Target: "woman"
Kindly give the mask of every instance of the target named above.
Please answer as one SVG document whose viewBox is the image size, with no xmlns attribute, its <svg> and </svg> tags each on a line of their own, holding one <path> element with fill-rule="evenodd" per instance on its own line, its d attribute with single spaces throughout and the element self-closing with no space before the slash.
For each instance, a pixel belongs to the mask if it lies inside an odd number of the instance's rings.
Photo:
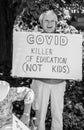
<svg viewBox="0 0 84 130">
<path fill-rule="evenodd" d="M 51 129 L 54 130 L 62 130 L 63 128 L 63 120 L 62 116 L 64 104 L 64 95 L 66 87 L 66 79 L 43 79 L 39 78 L 41 79 L 34 79 L 32 83 L 32 88 L 36 94 L 35 95 L 35 99 L 33 107 L 34 109 L 38 110 L 36 114 L 37 121 L 36 124 L 38 128 L 38 130 L 45 130 L 45 121 L 47 110 L 49 99 L 50 97 L 51 101 L 51 108 L 52 122 Z M 63 22 L 64 26 L 63 25 L 61 29 L 58 25 L 58 24 L 62 24 L 58 21 L 58 15 L 52 10 L 48 10 L 40 15 L 39 20 L 41 26 L 43 30 L 43 33 L 77 33 L 77 31 L 74 27 L 68 26 L 68 24 Z"/>
<path fill-rule="evenodd" d="M 21 119 L 22 122 L 29 127 L 29 119 L 30 119 L 29 115 L 31 103 L 32 103 L 34 99 L 34 95 L 33 91 L 29 88 L 25 87 L 20 87 L 16 88 L 12 87 L 10 89 L 10 86 L 8 82 L 4 81 L 0 81 L 0 91 L 1 89 L 0 94 L 0 130 L 7 130 L 5 129 L 11 130 L 12 128 L 12 102 L 17 101 L 15 100 L 21 101 L 19 100 L 24 100 L 24 112 Z"/>
</svg>

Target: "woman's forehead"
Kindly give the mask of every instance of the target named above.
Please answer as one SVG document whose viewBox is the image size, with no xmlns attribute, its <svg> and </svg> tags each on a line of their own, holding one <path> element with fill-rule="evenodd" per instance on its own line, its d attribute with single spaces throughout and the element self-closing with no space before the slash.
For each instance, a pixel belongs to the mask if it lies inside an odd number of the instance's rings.
<svg viewBox="0 0 84 130">
<path fill-rule="evenodd" d="M 50 19 L 57 20 L 57 15 L 52 11 L 46 11 L 48 12 L 44 13 L 44 15 L 43 19 Z"/>
<path fill-rule="evenodd" d="M 43 19 L 46 20 L 44 19 L 53 20 L 57 20 L 57 16 L 53 13 L 49 13 L 51 14 L 45 14 Z"/>
</svg>

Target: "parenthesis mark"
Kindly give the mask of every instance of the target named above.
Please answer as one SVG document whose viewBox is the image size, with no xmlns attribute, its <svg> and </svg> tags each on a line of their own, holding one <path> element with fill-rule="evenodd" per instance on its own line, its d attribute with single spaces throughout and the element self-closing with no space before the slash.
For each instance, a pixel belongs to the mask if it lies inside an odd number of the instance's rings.
<svg viewBox="0 0 84 130">
<path fill-rule="evenodd" d="M 25 69 L 25 65 L 28 63 L 26 61 L 22 66 L 22 70 L 26 73 Z"/>
<path fill-rule="evenodd" d="M 68 65 L 67 66 L 67 74 L 71 72 L 70 71 Z"/>
</svg>

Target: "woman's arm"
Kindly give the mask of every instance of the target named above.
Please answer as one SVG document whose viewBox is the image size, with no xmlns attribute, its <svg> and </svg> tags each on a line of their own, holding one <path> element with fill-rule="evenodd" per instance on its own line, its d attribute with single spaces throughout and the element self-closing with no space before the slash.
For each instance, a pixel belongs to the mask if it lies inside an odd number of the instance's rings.
<svg viewBox="0 0 84 130">
<path fill-rule="evenodd" d="M 31 103 L 33 102 L 34 98 L 34 93 L 32 89 L 25 87 L 20 87 L 16 88 L 13 88 L 13 94 L 14 96 L 13 101 L 17 100 L 21 101 L 19 100 L 24 100 L 24 110 L 23 114 L 21 118 L 21 120 L 25 125 L 29 126 L 30 117 Z"/>
<path fill-rule="evenodd" d="M 27 94 L 24 100 L 24 111 L 22 116 L 21 119 L 22 122 L 29 127 L 30 116 L 31 104 L 33 102 L 34 98 L 34 93 L 32 89 L 30 89 Z"/>
</svg>

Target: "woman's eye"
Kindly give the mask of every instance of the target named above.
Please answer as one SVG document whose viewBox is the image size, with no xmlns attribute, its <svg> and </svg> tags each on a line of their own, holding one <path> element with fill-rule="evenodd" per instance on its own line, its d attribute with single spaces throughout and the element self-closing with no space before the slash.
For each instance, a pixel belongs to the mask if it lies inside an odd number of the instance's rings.
<svg viewBox="0 0 84 130">
<path fill-rule="evenodd" d="M 45 22 L 48 22 L 48 20 L 45 20 Z"/>
</svg>

